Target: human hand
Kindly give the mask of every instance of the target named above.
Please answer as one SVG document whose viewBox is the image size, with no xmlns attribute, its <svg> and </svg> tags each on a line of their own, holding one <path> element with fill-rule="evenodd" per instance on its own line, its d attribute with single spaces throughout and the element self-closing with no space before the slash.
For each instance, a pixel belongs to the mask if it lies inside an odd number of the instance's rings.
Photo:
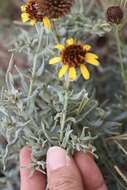
<svg viewBox="0 0 127 190">
<path fill-rule="evenodd" d="M 79 152 L 76 153 L 73 158 L 69 157 L 66 153 L 66 151 L 61 148 L 57 147 L 53 147 L 48 150 L 46 164 L 47 162 L 47 167 L 48 189 L 51 190 L 107 190 L 104 180 L 100 171 L 90 154 Z M 40 172 L 38 171 L 35 172 L 31 178 L 30 175 L 30 168 L 28 169 L 29 168 L 22 169 L 23 166 L 27 166 L 30 164 L 31 156 L 31 149 L 27 147 L 25 147 L 21 150 L 20 155 L 20 165 L 21 185 L 21 189 L 19 190 L 45 190 L 45 186 L 46 180 L 45 176 Z"/>
</svg>

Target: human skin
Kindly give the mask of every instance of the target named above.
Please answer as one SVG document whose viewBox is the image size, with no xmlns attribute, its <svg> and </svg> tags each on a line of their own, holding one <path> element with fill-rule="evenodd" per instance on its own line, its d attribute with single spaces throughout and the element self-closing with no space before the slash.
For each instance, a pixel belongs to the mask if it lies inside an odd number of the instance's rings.
<svg viewBox="0 0 127 190">
<path fill-rule="evenodd" d="M 53 147 L 48 150 L 46 164 L 47 162 L 47 173 L 48 189 L 51 190 L 107 190 L 103 177 L 101 173 L 94 160 L 92 155 L 88 153 L 78 152 L 77 151 L 73 157 L 73 158 L 68 156 L 65 150 L 59 147 Z M 31 157 L 31 150 L 29 147 L 25 147 L 21 150 L 20 155 L 20 168 L 21 182 L 21 186 L 20 190 L 45 190 L 46 178 L 41 172 L 37 171 L 30 177 L 30 173 L 31 171 L 30 167 Z"/>
</svg>

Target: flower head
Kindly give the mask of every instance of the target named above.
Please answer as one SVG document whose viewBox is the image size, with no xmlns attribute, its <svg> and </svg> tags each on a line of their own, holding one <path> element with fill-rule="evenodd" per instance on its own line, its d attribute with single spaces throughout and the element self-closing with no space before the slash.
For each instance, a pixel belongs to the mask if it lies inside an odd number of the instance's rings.
<svg viewBox="0 0 127 190">
<path fill-rule="evenodd" d="M 41 1 L 37 0 L 28 0 L 27 3 L 21 6 L 21 18 L 23 22 L 25 22 L 30 21 L 31 25 L 35 25 L 38 22 L 42 22 L 46 28 L 51 29 L 51 25 L 50 21 L 45 12 L 42 8 Z"/>
<path fill-rule="evenodd" d="M 44 26 L 49 29 L 51 29 L 51 24 L 49 19 L 56 19 L 64 16 L 69 13 L 73 4 L 75 0 L 28 0 L 25 4 L 21 6 L 21 13 L 22 11 L 21 17 L 23 22 L 31 21 L 29 22 L 33 25 L 37 22 L 43 22 Z"/>
<path fill-rule="evenodd" d="M 120 24 L 122 20 L 124 15 L 123 11 L 120 6 L 112 6 L 108 8 L 107 11 L 107 18 L 109 22 L 116 24 Z"/>
<path fill-rule="evenodd" d="M 56 64 L 60 62 L 62 63 L 62 67 L 59 72 L 59 78 L 63 77 L 65 75 L 66 71 L 69 75 L 70 80 L 75 80 L 77 77 L 76 73 L 76 69 L 80 68 L 81 73 L 85 80 L 87 80 L 90 78 L 90 74 L 88 69 L 86 65 L 87 65 L 87 63 L 95 66 L 99 66 L 98 56 L 95 54 L 90 52 L 91 48 L 91 46 L 87 44 L 84 45 L 75 41 L 73 38 L 69 38 L 71 39 L 67 39 L 65 45 L 59 44 L 58 44 L 54 47 L 60 50 L 60 55 L 59 57 L 55 57 L 51 59 L 50 58 L 49 64 Z"/>
</svg>

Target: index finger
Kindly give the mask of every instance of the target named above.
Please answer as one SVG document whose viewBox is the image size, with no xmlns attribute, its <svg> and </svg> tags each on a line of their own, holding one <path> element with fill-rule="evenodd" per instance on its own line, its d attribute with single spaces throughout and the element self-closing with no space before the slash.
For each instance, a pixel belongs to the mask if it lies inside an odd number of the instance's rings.
<svg viewBox="0 0 127 190">
<path fill-rule="evenodd" d="M 30 166 L 31 156 L 31 149 L 28 147 L 24 147 L 20 152 L 20 171 L 21 181 L 21 185 L 20 190 L 44 190 L 45 188 L 45 179 L 44 175 L 40 172 L 39 171 L 35 171 L 33 175 L 30 177 L 31 170 Z"/>
</svg>

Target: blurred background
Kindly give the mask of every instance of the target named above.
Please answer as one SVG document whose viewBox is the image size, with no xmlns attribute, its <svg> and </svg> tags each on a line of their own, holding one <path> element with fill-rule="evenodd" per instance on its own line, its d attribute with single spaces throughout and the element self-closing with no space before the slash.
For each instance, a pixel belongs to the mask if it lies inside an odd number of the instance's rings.
<svg viewBox="0 0 127 190">
<path fill-rule="evenodd" d="M 11 43 L 12 45 L 15 36 L 16 34 L 16 28 L 17 26 L 15 22 L 16 22 L 19 20 L 20 20 L 20 1 L 12 0 L 5 0 L 7 1 L 1 0 L 0 3 L 0 66 L 2 70 L 0 72 L 1 76 L 4 70 L 5 71 L 6 71 L 8 64 L 11 55 L 8 50 L 10 46 Z M 17 65 L 22 67 L 23 63 L 23 58 L 22 60 L 20 56 L 18 56 L 15 61 Z"/>
</svg>

